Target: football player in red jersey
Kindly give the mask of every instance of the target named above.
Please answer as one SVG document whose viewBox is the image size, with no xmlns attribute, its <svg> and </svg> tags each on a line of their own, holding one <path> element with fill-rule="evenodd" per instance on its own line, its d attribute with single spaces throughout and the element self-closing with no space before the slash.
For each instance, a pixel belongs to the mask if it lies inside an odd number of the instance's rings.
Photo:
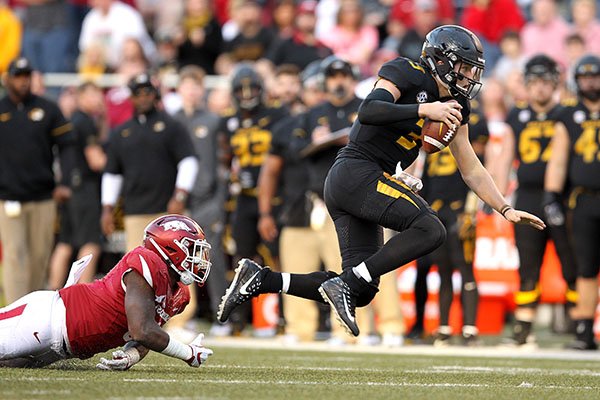
<svg viewBox="0 0 600 400">
<path fill-rule="evenodd" d="M 189 301 L 189 285 L 195 282 L 202 285 L 210 271 L 209 251 L 211 246 L 206 240 L 202 228 L 190 218 L 179 215 L 165 215 L 154 220 L 146 228 L 142 245 L 127 253 L 104 278 L 91 283 L 77 284 L 77 279 L 92 256 L 88 256 L 74 263 L 67 283 L 63 289 L 56 291 L 35 291 L 0 310 L 0 366 L 17 367 L 41 367 L 62 359 L 73 358 L 84 359 L 120 346 L 125 347 L 114 352 L 112 359 L 101 358 L 98 368 L 108 370 L 126 370 L 141 360 L 151 350 L 186 361 L 191 367 L 199 367 L 213 352 L 201 345 L 202 333 L 190 345 L 177 341 L 160 327 L 172 317 L 184 310 Z"/>
</svg>

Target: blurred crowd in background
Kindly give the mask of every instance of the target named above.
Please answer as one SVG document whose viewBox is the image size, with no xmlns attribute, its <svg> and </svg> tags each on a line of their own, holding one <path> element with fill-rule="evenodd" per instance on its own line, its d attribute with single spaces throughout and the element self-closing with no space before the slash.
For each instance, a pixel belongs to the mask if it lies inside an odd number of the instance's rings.
<svg viewBox="0 0 600 400">
<path fill-rule="evenodd" d="M 44 287 L 56 289 L 63 285 L 68 267 L 77 254 L 95 254 L 100 264 L 82 278 L 88 281 L 107 270 L 129 246 L 117 233 L 128 229 L 122 218 L 123 208 L 115 203 L 105 203 L 105 189 L 99 190 L 102 171 L 127 177 L 123 164 L 116 167 L 115 155 L 105 155 L 112 132 L 127 137 L 125 126 L 145 112 L 142 97 L 152 92 L 151 105 L 161 113 L 152 130 L 162 131 L 161 121 L 176 120 L 176 128 L 184 127 L 191 140 L 186 143 L 199 159 L 199 173 L 193 187 L 169 187 L 164 210 L 148 210 L 126 203 L 125 214 L 146 216 L 138 224 L 161 212 L 188 212 L 208 233 L 214 265 L 207 288 L 198 289 L 197 306 L 177 326 L 184 335 L 191 317 L 202 317 L 212 322 L 229 274 L 240 257 L 252 257 L 275 265 L 286 262 L 283 229 L 288 221 L 292 227 L 329 226 L 324 216 L 318 221 L 320 189 L 312 186 L 322 178 L 300 175 L 288 166 L 297 162 L 280 137 L 308 129 L 309 137 L 324 127 L 329 134 L 350 126 L 360 102 L 371 90 L 379 66 L 401 55 L 418 62 L 427 32 L 442 24 L 459 24 L 473 31 L 483 41 L 486 64 L 484 87 L 473 106 L 487 123 L 492 147 L 501 141 L 509 109 L 528 98 L 523 75 L 524 64 L 533 56 L 543 52 L 559 64 L 560 80 L 556 93 L 557 101 L 575 97 L 571 69 L 584 54 L 600 54 L 600 8 L 595 0 L 299 0 L 0 0 L 0 72 L 5 76 L 31 75 L 31 92 L 56 102 L 65 118 L 77 127 L 79 145 L 87 165 L 85 174 L 98 189 L 75 206 L 91 210 L 98 221 L 98 229 L 88 229 L 84 235 L 98 235 L 88 240 L 77 240 L 77 229 L 62 237 L 66 212 L 61 204 L 55 231 L 58 243 L 38 273 L 50 276 Z M 326 310 L 302 315 L 304 305 L 290 305 L 297 319 L 282 314 L 279 332 L 285 331 L 285 319 L 293 333 L 301 339 L 331 330 Z M 400 345 L 405 331 L 399 310 L 385 306 L 378 310 L 380 335 L 391 345 Z M 248 169 L 284 160 L 286 167 L 274 168 L 283 188 L 261 205 L 259 174 Z M 277 211 L 296 188 L 310 197 L 309 222 L 296 223 L 288 213 Z M 242 315 L 225 325 L 213 324 L 212 335 L 240 334 L 248 320 Z M 248 145 L 234 141 L 240 127 L 260 129 Z M 334 269 L 340 261 L 322 254 L 315 267 Z M 246 196 L 254 199 L 243 210 L 254 209 L 241 223 L 239 200 Z M 282 230 L 281 249 L 262 249 L 259 242 L 276 244 L 278 231 Z M 313 158 L 305 167 L 321 176 L 323 166 Z M 252 90 L 247 96 L 240 67 L 250 69 L 246 76 Z M 252 249 L 241 253 L 240 236 L 247 235 Z M 103 214 L 100 227 L 100 205 L 110 205 L 111 219 Z M 152 160 L 150 153 L 136 168 L 143 170 Z M 259 136 L 264 130 L 274 137 L 264 142 Z M 324 102 L 336 112 L 325 108 L 310 112 Z M 13 62 L 19 55 L 25 58 L 23 66 Z M 243 147 L 256 158 L 246 160 Z M 243 103 L 259 98 L 259 106 Z M 315 237 L 316 246 L 328 239 Z M 55 74 L 73 74 L 56 80 Z M 173 167 L 186 156 L 183 151 Z M 139 242 L 143 231 L 135 230 Z M 114 81 L 104 79 L 114 73 Z"/>
</svg>

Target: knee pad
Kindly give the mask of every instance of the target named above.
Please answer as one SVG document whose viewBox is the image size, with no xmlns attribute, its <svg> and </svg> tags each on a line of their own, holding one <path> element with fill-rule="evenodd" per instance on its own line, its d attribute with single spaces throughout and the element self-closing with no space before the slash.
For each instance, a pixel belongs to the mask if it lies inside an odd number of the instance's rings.
<svg viewBox="0 0 600 400">
<path fill-rule="evenodd" d="M 469 282 L 464 282 L 462 286 L 463 290 L 466 291 L 476 291 L 477 289 L 477 284 L 475 281 L 471 281 Z"/>
</svg>

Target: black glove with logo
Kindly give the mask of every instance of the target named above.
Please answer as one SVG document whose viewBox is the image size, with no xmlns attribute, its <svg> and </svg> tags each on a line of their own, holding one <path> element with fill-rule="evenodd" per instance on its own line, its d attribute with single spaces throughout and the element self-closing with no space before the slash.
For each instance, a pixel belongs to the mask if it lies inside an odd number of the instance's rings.
<svg viewBox="0 0 600 400">
<path fill-rule="evenodd" d="M 565 214 L 560 194 L 555 192 L 544 192 L 543 200 L 542 201 L 544 213 L 546 221 L 545 222 L 550 226 L 555 226 L 555 227 L 564 225 L 565 221 Z"/>
</svg>

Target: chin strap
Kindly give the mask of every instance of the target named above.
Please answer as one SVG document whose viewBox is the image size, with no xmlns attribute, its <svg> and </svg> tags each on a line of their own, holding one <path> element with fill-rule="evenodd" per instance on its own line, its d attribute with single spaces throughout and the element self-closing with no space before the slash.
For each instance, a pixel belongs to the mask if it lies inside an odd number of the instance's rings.
<svg viewBox="0 0 600 400">
<path fill-rule="evenodd" d="M 176 272 L 177 272 L 180 277 L 180 281 L 185 285 L 189 285 L 195 281 L 188 271 L 179 271 L 163 250 L 156 243 L 152 237 L 147 237 L 159 253 L 165 262 Z"/>
<path fill-rule="evenodd" d="M 192 278 L 192 274 L 187 271 L 183 271 L 183 272 L 176 270 L 179 274 L 180 278 L 180 280 L 183 284 L 187 286 L 192 284 L 195 281 L 193 277 Z"/>
</svg>

